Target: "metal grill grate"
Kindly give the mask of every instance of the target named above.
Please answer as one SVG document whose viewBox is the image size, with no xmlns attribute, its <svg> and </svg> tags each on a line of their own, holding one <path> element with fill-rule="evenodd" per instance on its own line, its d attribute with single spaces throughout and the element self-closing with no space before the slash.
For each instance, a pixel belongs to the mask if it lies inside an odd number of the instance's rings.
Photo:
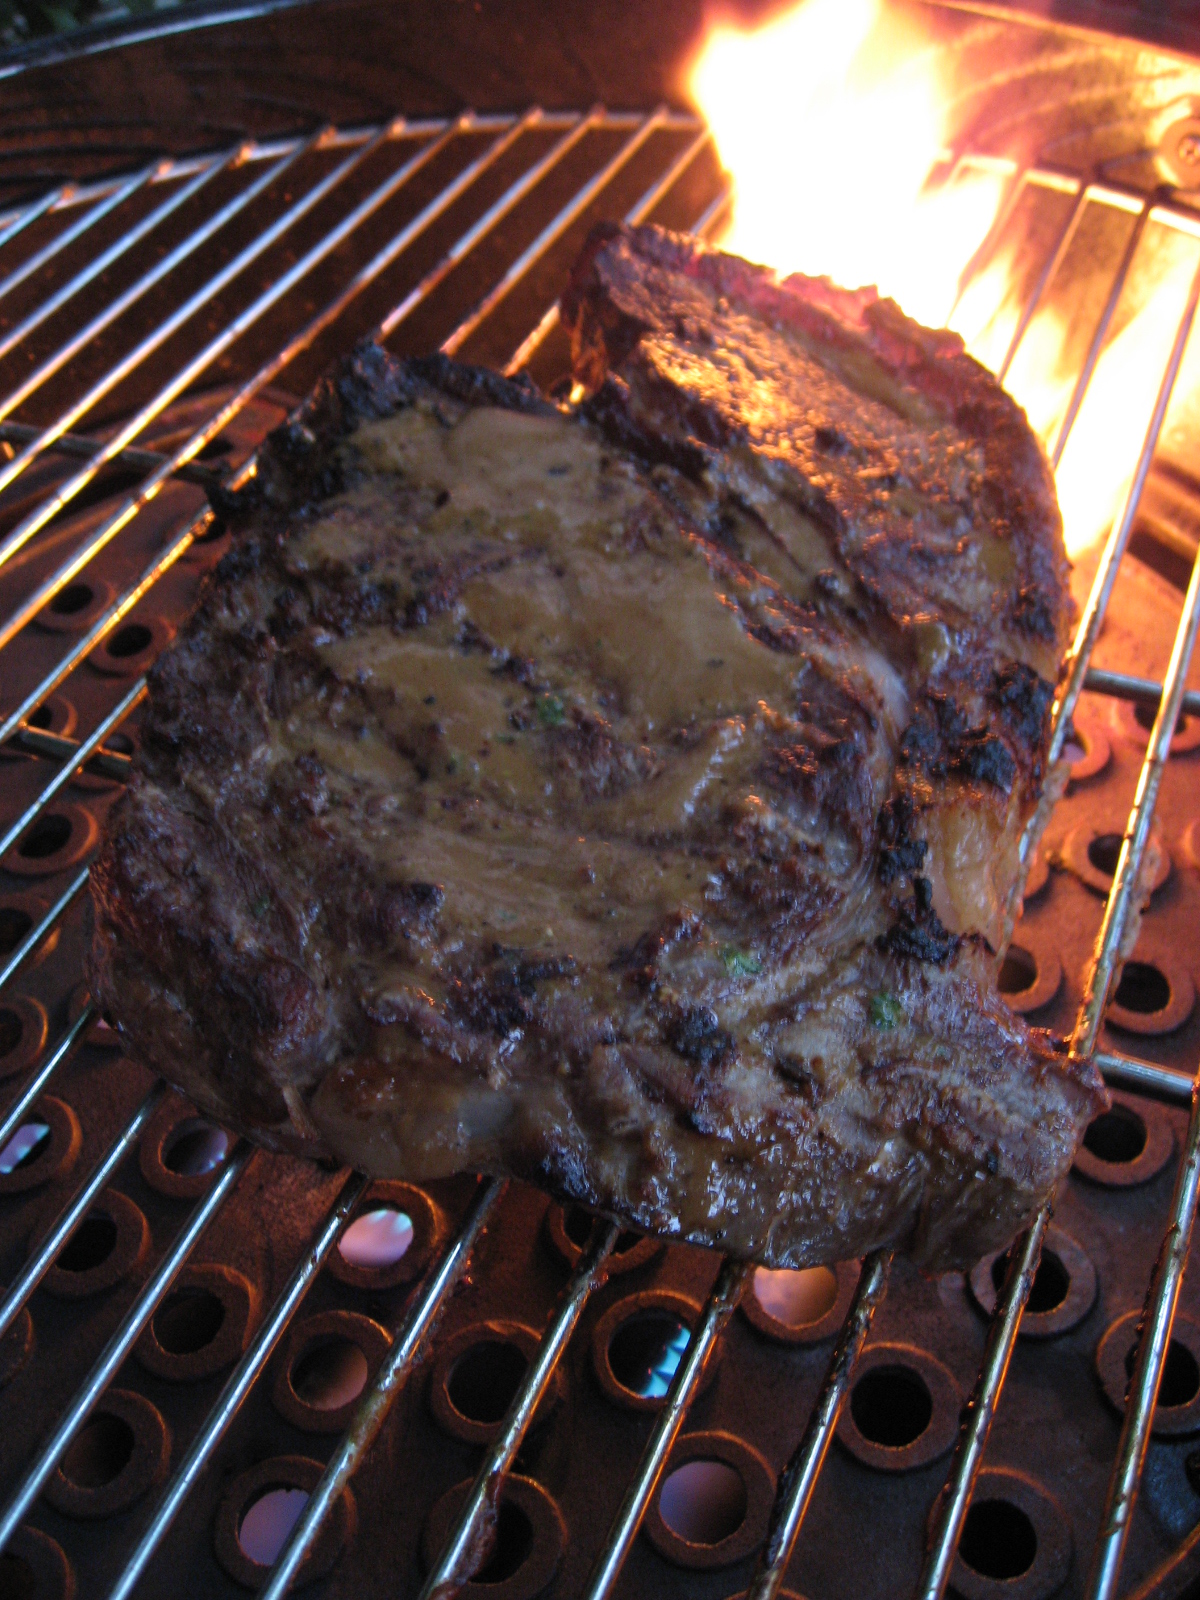
<svg viewBox="0 0 1200 1600">
<path fill-rule="evenodd" d="M 254 470 L 250 454 L 221 475 L 219 448 L 241 419 L 245 449 L 283 409 L 276 380 L 301 394 L 334 353 L 372 329 L 398 349 L 428 347 L 554 378 L 562 368 L 553 295 L 585 230 L 601 214 L 711 231 L 729 202 L 706 133 L 692 119 L 664 111 L 627 117 L 601 111 L 392 124 L 150 166 L 124 182 L 50 195 L 0 221 L 0 386 L 1 641 L 8 712 L 0 722 L 0 742 L 28 755 L 0 847 L 5 863 L 27 854 L 68 783 L 120 781 L 129 765 L 119 732 L 146 692 L 138 667 L 165 636 L 129 619 L 219 528 L 196 492 L 215 479 L 236 486 Z M 1090 665 L 1188 346 L 1200 294 L 1200 255 L 1163 372 L 1133 481 L 1101 556 L 1055 711 L 1053 758 L 1063 754 L 1083 690 L 1147 708 L 1154 717 L 1070 1047 L 1076 1057 L 1094 1056 L 1110 1083 L 1185 1105 L 1193 1098 L 1191 1074 L 1096 1046 L 1174 732 L 1181 714 L 1200 715 L 1200 695 L 1185 688 L 1200 612 L 1200 566 L 1193 572 L 1163 682 Z M 467 1269 L 484 1228 L 495 1222 L 506 1185 L 490 1179 L 469 1196 L 451 1243 L 432 1258 L 326 1466 L 319 1471 L 262 1592 L 277 1600 L 319 1544 Z M 111 1597 L 132 1595 L 366 1197 L 367 1179 L 338 1178 L 334 1197 L 187 1447 L 107 1583 Z M 1061 457 L 1149 227 L 1200 237 L 1193 214 L 1116 190 L 1013 167 L 1003 216 L 963 287 L 980 280 L 1031 194 L 1066 195 L 1066 215 L 1015 310 L 1002 367 L 1008 370 L 1094 204 L 1133 217 L 1054 442 Z M 11 1541 L 222 1209 L 251 1178 L 252 1151 L 241 1143 L 225 1151 L 190 1214 L 115 1324 L 85 1381 L 66 1401 L 0 1509 L 0 1548 Z M 1088 1596 L 1114 1594 L 1194 1222 L 1200 1157 L 1200 1114 L 1193 1103 L 1163 1250 L 1156 1263 Z M 479 1532 L 553 1388 L 565 1349 L 620 1243 L 615 1225 L 592 1230 L 469 1491 L 444 1522 L 421 1595 L 434 1596 L 467 1572 Z M 937 1501 L 919 1593 L 926 1600 L 944 1594 L 1050 1221 L 1048 1207 L 1012 1250 L 942 1500 Z M 882 1251 L 864 1261 L 805 1433 L 784 1473 L 750 1592 L 758 1600 L 779 1593 L 892 1264 Z M 589 1600 L 611 1593 L 753 1269 L 725 1262 L 697 1318 L 631 1481 L 585 1584 Z M 29 1299 L 54 1273 L 120 1166 L 161 1120 L 170 1092 L 154 1085 L 60 1210 L 46 1219 L 0 1303 L 0 1357 L 21 1334 Z M 0 1122 L 0 1153 L 37 1126 L 53 1144 L 48 1092 L 100 1020 L 87 1002 L 38 1054 Z M 53 722 L 56 691 L 106 648 L 129 684 L 81 740 Z M 51 904 L 37 903 L 0 968 L 0 990 L 44 955 L 88 878 L 80 865 Z M 31 632 L 65 618 L 100 552 L 132 544 L 120 583 L 86 589 L 74 631 Z M 135 539 L 157 501 L 162 515 L 148 545 Z M 948 184 L 970 163 L 947 163 Z"/>
</svg>

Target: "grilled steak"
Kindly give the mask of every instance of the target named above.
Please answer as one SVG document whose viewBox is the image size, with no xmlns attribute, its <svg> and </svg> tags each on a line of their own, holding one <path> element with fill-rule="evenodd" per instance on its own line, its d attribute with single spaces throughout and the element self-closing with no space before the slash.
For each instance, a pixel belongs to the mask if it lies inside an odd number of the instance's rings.
<svg viewBox="0 0 1200 1600">
<path fill-rule="evenodd" d="M 255 484 L 227 508 L 234 538 L 179 642 L 156 666 L 137 766 L 92 876 L 96 920 L 90 982 L 128 1047 L 215 1116 L 270 1144 L 417 1181 L 466 1169 L 511 1173 L 649 1230 L 787 1267 L 851 1257 L 886 1241 L 934 1267 L 965 1263 L 1005 1243 L 1063 1171 L 1104 1093 L 1010 1014 L 993 989 L 1017 894 L 1019 835 L 1041 792 L 1048 708 L 1069 613 L 1064 560 L 1050 474 L 1021 414 L 951 336 L 922 331 L 873 294 L 771 275 L 664 234 L 607 230 L 592 239 L 565 299 L 581 402 L 569 410 L 518 384 L 438 358 L 401 364 L 365 346 L 268 443 Z"/>
</svg>

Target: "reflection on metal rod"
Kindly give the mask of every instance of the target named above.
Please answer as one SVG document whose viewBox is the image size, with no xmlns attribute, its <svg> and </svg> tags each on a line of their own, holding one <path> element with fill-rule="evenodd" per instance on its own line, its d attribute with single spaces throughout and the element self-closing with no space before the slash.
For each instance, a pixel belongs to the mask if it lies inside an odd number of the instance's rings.
<svg viewBox="0 0 1200 1600">
<path fill-rule="evenodd" d="M 138 704 L 146 692 L 146 681 L 141 677 L 98 725 L 91 735 L 79 745 L 71 761 L 64 763 L 52 780 L 9 827 L 0 834 L 0 857 L 4 856 L 17 842 L 21 835 L 59 791 L 72 779 L 76 770 L 86 762 L 115 728 Z"/>
<path fill-rule="evenodd" d="M 37 921 L 0 969 L 0 991 L 7 984 L 26 958 L 52 928 L 87 881 L 89 871 L 85 866 L 72 880 L 45 914 Z M 0 1149 L 4 1142 L 0 1132 Z"/>
<path fill-rule="evenodd" d="M 997 373 L 998 382 L 1003 383 L 1016 352 L 1041 302 L 1045 292 L 1059 270 L 1085 211 L 1088 198 L 1088 186 L 1081 183 L 1076 193 L 1074 203 L 1061 233 L 1036 282 L 1031 295 L 1018 320 Z"/>
<path fill-rule="evenodd" d="M 1116 1591 L 1125 1543 L 1130 1530 L 1155 1407 L 1195 1221 L 1200 1180 L 1200 1092 L 1194 1091 L 1187 1138 L 1176 1179 L 1171 1222 L 1153 1276 L 1139 1333 L 1136 1361 L 1128 1395 L 1118 1452 L 1107 1495 L 1086 1592 L 1087 1600 L 1110 1600 Z"/>
<path fill-rule="evenodd" d="M 247 384 L 159 467 L 88 540 L 86 544 L 53 573 L 0 626 L 0 648 L 157 495 L 175 470 L 200 451 L 297 352 L 310 342 L 366 280 L 361 272 L 341 295 L 249 380 Z M 143 410 L 120 430 L 102 452 L 107 460 L 173 399 L 403 185 L 443 141 L 426 146 L 392 174 L 275 281 L 180 370 Z M 26 518 L 0 547 L 0 559 L 18 539 L 26 539 L 41 526 L 58 506 L 80 490 L 103 464 L 98 457 L 38 510 Z M 318 188 L 332 185 L 382 141 L 383 135 L 334 170 Z M 448 140 L 470 120 L 460 117 L 443 138 Z M 316 191 L 310 191 L 298 205 L 308 209 Z M 276 227 L 296 219 L 295 206 Z"/>
<path fill-rule="evenodd" d="M 1157 791 L 1183 693 L 1183 686 L 1200 616 L 1200 598 L 1195 570 L 1163 689 L 1164 696 L 1155 726 L 1163 738 L 1153 739 L 1139 778 L 1134 808 L 1128 824 L 1071 1045 L 1072 1060 L 1090 1062 L 1152 820 Z M 1051 1209 L 1049 1201 L 1018 1245 L 990 1328 L 984 1362 L 959 1440 L 919 1591 L 920 1600 L 939 1600 L 944 1592 L 982 1454 L 1040 1252 Z M 1066 685 L 1056 703 L 1048 763 L 1060 758 L 1069 723 L 1107 605 L 1200 299 L 1200 266 L 1195 273 L 1129 491 L 1106 546 L 1077 634 Z"/>
<path fill-rule="evenodd" d="M 0 281 L 0 298 L 38 272 L 55 256 L 132 195 L 151 181 L 160 168 L 161 162 L 157 160 L 123 182 L 108 196 L 97 203 Z"/>
<path fill-rule="evenodd" d="M 1087 1592 L 1091 1600 L 1110 1600 L 1115 1591 L 1138 1488 L 1152 1417 L 1195 1217 L 1200 1166 L 1200 1108 L 1194 1091 L 1187 1144 L 1176 1181 L 1172 1219 L 1149 1291 L 1149 1319 L 1143 1329 L 1116 1463 L 1110 1484 Z M 1142 767 L 1099 938 L 1099 956 L 1090 973 L 1083 1006 L 1072 1044 L 1072 1055 L 1079 1057 L 1093 1048 L 1115 970 L 1127 912 L 1130 908 L 1200 624 L 1200 555 L 1194 565 L 1146 757 Z"/>
<path fill-rule="evenodd" d="M 1047 768 L 1061 758 L 1074 708 L 1085 681 L 1091 656 L 1109 603 L 1118 568 L 1126 546 L 1194 320 L 1200 295 L 1200 269 L 1196 270 L 1143 441 L 1135 471 L 1101 557 L 1068 660 L 1068 673 L 1055 708 L 1055 721 L 1047 758 Z"/>
<path fill-rule="evenodd" d="M 520 177 L 450 248 L 437 263 L 381 322 L 377 337 L 384 338 L 419 304 L 425 300 L 483 235 L 527 190 L 532 184 L 573 142 L 580 130 L 577 126 L 544 158 Z M 492 164 L 528 131 L 538 126 L 545 115 L 539 107 L 533 107 L 487 151 L 488 165 Z M 464 175 L 460 174 L 453 187 L 453 199 L 465 189 Z"/>
<path fill-rule="evenodd" d="M 348 1179 L 313 1244 L 304 1253 L 286 1285 L 238 1363 L 154 1511 L 153 1517 L 111 1592 L 110 1600 L 129 1596 L 158 1545 L 262 1369 L 350 1219 L 370 1180 L 354 1173 Z"/>
<path fill-rule="evenodd" d="M 960 1431 L 950 1473 L 937 1514 L 924 1569 L 916 1592 L 920 1600 L 941 1600 L 948 1582 L 959 1539 L 1016 1338 L 1017 1329 L 1037 1271 L 1052 1206 L 1048 1200 L 1031 1226 L 1011 1248 L 1006 1276 L 988 1334 L 983 1361 L 966 1411 L 967 1425 Z"/>
<path fill-rule="evenodd" d="M 1145 200 L 1132 230 L 1100 318 L 1092 337 L 1087 354 L 1059 429 L 1050 457 L 1053 468 L 1058 467 L 1095 369 L 1153 206 L 1153 196 Z"/>
<path fill-rule="evenodd" d="M 876 1250 L 864 1259 L 857 1287 L 830 1361 L 823 1387 L 801 1442 L 781 1474 L 768 1531 L 745 1600 L 776 1600 L 849 1388 L 851 1377 L 876 1309 L 885 1294 L 892 1258 L 890 1250 Z"/>
<path fill-rule="evenodd" d="M 419 1600 L 434 1600 L 465 1585 L 485 1563 L 489 1552 L 489 1531 L 494 1535 L 502 1487 L 528 1427 L 550 1383 L 559 1360 L 620 1233 L 618 1224 L 598 1221 L 593 1242 L 586 1249 L 550 1325 L 540 1341 L 537 1353 L 503 1422 L 499 1435 L 482 1465 L 441 1552 L 420 1591 Z"/>
<path fill-rule="evenodd" d="M 4 1548 L 56 1467 L 74 1435 L 127 1356 L 201 1236 L 227 1198 L 250 1158 L 251 1148 L 243 1143 L 232 1153 L 219 1176 L 194 1209 L 183 1229 L 140 1291 L 86 1379 L 57 1422 L 44 1445 L 0 1516 L 0 1551 Z"/>
<path fill-rule="evenodd" d="M 1088 667 L 1083 684 L 1083 690 L 1139 703 L 1147 707 L 1157 707 L 1162 695 L 1162 684 L 1151 679 L 1094 667 Z M 1181 702 L 1181 709 L 1185 715 L 1200 715 L 1200 691 L 1185 690 Z"/>
<path fill-rule="evenodd" d="M 489 1179 L 479 1187 L 455 1239 L 414 1304 L 377 1373 L 282 1550 L 265 1586 L 260 1591 L 260 1600 L 282 1600 L 328 1514 L 373 1443 L 411 1371 L 420 1348 L 465 1267 L 477 1239 L 505 1189 L 503 1180 Z M 127 1590 L 116 1590 L 109 1600 L 122 1600 Z"/>
<path fill-rule="evenodd" d="M 64 433 L 47 446 L 48 453 L 60 454 L 78 459 L 90 459 L 106 445 L 103 439 L 72 433 Z M 162 465 L 167 458 L 162 452 L 127 446 L 111 459 L 111 464 L 124 466 L 140 471 L 148 472 Z M 223 473 L 197 462 L 189 462 L 176 469 L 174 476 L 206 488 L 223 482 Z M 40 440 L 44 429 L 8 421 L 0 424 L 0 442 L 25 445 Z"/>
<path fill-rule="evenodd" d="M 0 1303 L 0 1338 L 5 1334 L 34 1291 L 56 1256 L 121 1161 L 134 1144 L 166 1093 L 165 1085 L 159 1083 L 147 1096 L 124 1129 L 36 1247 Z"/>
<path fill-rule="evenodd" d="M 633 135 L 608 163 L 579 190 L 507 269 L 469 315 L 458 325 L 441 345 L 442 353 L 454 356 L 470 336 L 516 283 L 553 245 L 586 210 L 595 197 L 632 158 L 664 119 L 665 111 L 661 108 L 642 122 Z"/>
<path fill-rule="evenodd" d="M 624 221 L 633 226 L 644 220 L 669 190 L 696 156 L 711 140 L 711 133 L 705 128 L 666 172 L 662 175 L 626 214 Z M 512 376 L 526 366 L 559 322 L 559 308 L 557 300 L 543 315 L 535 327 L 518 348 L 504 368 L 505 376 Z M 632 151 L 621 150 L 613 159 L 591 182 L 584 191 L 585 203 L 579 207 L 577 214 L 581 214 L 626 163 Z M 660 107 L 641 132 L 649 133 L 666 115 Z"/>
<path fill-rule="evenodd" d="M 53 733 L 23 724 L 13 734 L 11 744 L 13 749 L 61 763 L 70 762 L 73 767 L 78 767 L 80 742 L 72 737 Z M 133 757 L 117 751 L 100 748 L 87 760 L 91 772 L 123 782 L 129 779 Z"/>
<path fill-rule="evenodd" d="M 0 1151 L 6 1147 L 44 1090 L 51 1077 L 97 1014 L 94 1007 L 87 1006 L 71 1025 L 57 1045 L 26 1084 L 0 1120 Z M 0 1337 L 8 1325 L 0 1318 Z"/>
<path fill-rule="evenodd" d="M 1188 1104 L 1191 1098 L 1194 1080 L 1184 1071 L 1112 1052 L 1096 1052 L 1092 1060 L 1110 1086 L 1126 1088 L 1173 1103 Z"/>
<path fill-rule="evenodd" d="M 19 322 L 0 338 L 0 358 L 4 357 L 57 310 L 98 277 L 131 248 L 202 189 L 221 172 L 233 165 L 242 157 L 245 147 L 240 145 L 203 165 L 190 183 L 182 184 L 164 201 L 117 238 L 110 246 L 88 261 L 87 265 L 47 298 L 41 301 Z"/>
<path fill-rule="evenodd" d="M 738 1304 L 753 1268 L 749 1263 L 725 1260 L 670 1388 L 649 1442 L 589 1578 L 584 1600 L 601 1600 L 612 1591 L 670 1452 L 721 1332 Z"/>
<path fill-rule="evenodd" d="M 449 190 L 443 190 L 372 258 L 334 299 L 241 387 L 240 391 L 168 460 L 176 466 L 204 447 L 243 407 L 334 320 L 449 204 Z M 135 585 L 110 606 L 75 645 L 0 724 L 0 743 L 9 738 L 22 720 L 51 693 L 129 611 L 214 519 L 206 509 L 152 562 Z M 361 219 L 362 208 L 377 205 L 430 162 L 462 131 L 474 129 L 479 119 L 466 112 L 407 162 L 336 229 L 335 243 Z M 108 521 L 42 587 L 57 592 L 141 508 L 147 485 Z M 241 486 L 255 471 L 256 456 L 251 456 L 224 486 L 231 491 Z M 493 156 L 494 144 L 465 170 L 475 177 Z"/>
</svg>

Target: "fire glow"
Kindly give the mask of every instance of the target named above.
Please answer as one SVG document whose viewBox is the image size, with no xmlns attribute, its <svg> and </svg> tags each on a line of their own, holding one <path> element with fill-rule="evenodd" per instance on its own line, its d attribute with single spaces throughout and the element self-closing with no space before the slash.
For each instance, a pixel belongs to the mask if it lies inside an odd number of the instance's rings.
<svg viewBox="0 0 1200 1600">
<path fill-rule="evenodd" d="M 753 31 L 718 24 L 711 30 L 690 70 L 690 92 L 713 132 L 722 163 L 734 180 L 733 209 L 721 247 L 786 273 L 824 274 L 848 288 L 872 283 L 925 325 L 955 327 L 978 360 L 998 371 L 1018 324 L 1016 307 L 1001 315 L 1010 285 L 1009 263 L 995 259 L 960 293 L 963 273 L 995 226 L 1009 177 L 1001 168 L 961 167 L 950 182 L 939 182 L 946 170 L 951 88 L 943 79 L 939 49 L 879 0 L 807 0 Z M 1128 488 L 1191 272 L 1190 264 L 1161 276 L 1145 303 L 1117 320 L 1075 418 L 1056 473 L 1068 552 L 1077 557 L 1105 535 Z M 1076 383 L 1066 358 L 1068 330 L 1062 317 L 1044 313 L 1031 323 L 1004 378 L 1049 452 L 1055 449 Z"/>
</svg>

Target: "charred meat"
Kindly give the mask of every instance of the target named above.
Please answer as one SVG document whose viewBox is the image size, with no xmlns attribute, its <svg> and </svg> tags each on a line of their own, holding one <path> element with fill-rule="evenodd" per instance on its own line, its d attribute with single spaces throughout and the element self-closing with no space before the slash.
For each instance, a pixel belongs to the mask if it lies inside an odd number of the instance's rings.
<svg viewBox="0 0 1200 1600">
<path fill-rule="evenodd" d="M 264 1143 L 415 1181 L 464 1170 L 511 1173 L 648 1230 L 786 1267 L 845 1258 L 886 1242 L 935 1267 L 963 1264 L 1006 1242 L 1062 1173 L 1104 1090 L 1008 1013 L 994 987 L 1019 892 L 1018 840 L 1043 788 L 1048 708 L 1070 617 L 1065 562 L 1050 472 L 1020 412 L 952 336 L 920 329 L 875 295 L 770 274 L 659 231 L 603 229 L 587 246 L 562 307 L 573 340 L 577 403 L 555 406 L 529 386 L 438 358 L 403 363 L 363 346 L 268 443 L 254 484 L 223 509 L 234 537 L 179 641 L 154 670 L 140 756 L 95 870 L 91 986 L 129 1048 L 207 1110 Z"/>
</svg>

